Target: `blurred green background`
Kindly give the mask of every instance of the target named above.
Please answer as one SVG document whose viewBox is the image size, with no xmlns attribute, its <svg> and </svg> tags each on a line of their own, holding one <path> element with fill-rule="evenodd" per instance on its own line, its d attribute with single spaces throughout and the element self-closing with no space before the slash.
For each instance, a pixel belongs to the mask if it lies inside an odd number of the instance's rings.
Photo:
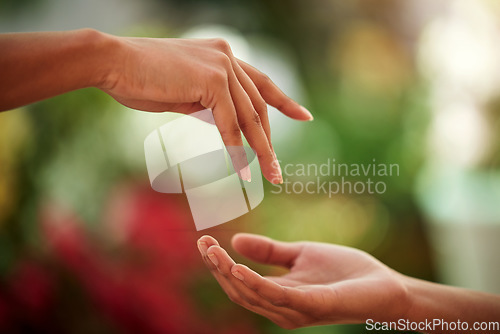
<svg viewBox="0 0 500 334">
<path fill-rule="evenodd" d="M 231 43 L 235 55 L 264 71 L 289 95 L 311 110 L 316 120 L 299 124 L 270 109 L 274 146 L 281 164 L 321 164 L 331 160 L 347 164 L 399 164 L 399 175 L 372 178 L 387 185 L 384 193 L 306 194 L 276 194 L 276 188 L 265 183 L 265 200 L 252 212 L 236 220 L 202 232 L 196 232 L 184 196 L 159 194 L 149 188 L 143 149 L 144 137 L 169 119 L 167 114 L 152 114 L 126 109 L 97 89 L 85 89 L 0 114 L 0 331 L 11 333 L 51 332 L 89 333 L 285 333 L 282 328 L 231 303 L 198 259 L 195 240 L 203 234 L 215 235 L 228 250 L 231 235 L 244 230 L 283 240 L 310 240 L 342 244 L 365 250 L 396 270 L 415 277 L 498 293 L 500 221 L 500 153 L 500 49 L 497 40 L 500 8 L 496 1 L 476 0 L 298 1 L 259 0 L 251 1 L 207 0 L 90 1 L 76 0 L 0 0 L 0 32 L 92 28 L 119 35 L 154 37 L 223 37 Z M 362 325 L 303 328 L 296 333 L 364 333 Z M 290 182 L 306 182 L 315 178 L 285 175 Z M 267 274 L 275 269 L 244 262 Z M 347 177 L 351 182 L 367 182 L 367 176 Z M 339 176 L 328 176 L 323 181 L 339 181 Z"/>
</svg>

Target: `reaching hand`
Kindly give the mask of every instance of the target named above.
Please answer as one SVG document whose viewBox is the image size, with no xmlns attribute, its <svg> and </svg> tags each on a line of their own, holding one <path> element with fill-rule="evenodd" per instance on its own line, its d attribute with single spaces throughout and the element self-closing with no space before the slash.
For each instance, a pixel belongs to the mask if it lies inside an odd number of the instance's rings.
<svg viewBox="0 0 500 334">
<path fill-rule="evenodd" d="M 232 241 L 234 249 L 241 254 L 257 262 L 285 267 L 291 270 L 287 274 L 277 277 L 263 277 L 244 265 L 235 263 L 223 248 L 210 235 L 199 238 L 198 245 L 205 263 L 226 293 L 232 301 L 252 311 L 262 315 L 284 328 L 293 328 L 323 324 L 360 323 L 369 318 L 387 321 L 404 318 L 409 305 L 407 291 L 402 282 L 402 275 L 389 268 L 371 256 L 359 250 L 341 246 L 310 242 L 301 242 L 289 243 L 276 241 L 265 237 L 248 234 L 237 234 Z"/>
<path fill-rule="evenodd" d="M 131 108 L 149 111 L 174 111 L 184 113 L 189 113 L 207 108 L 212 109 L 216 125 L 226 146 L 239 147 L 243 146 L 240 130 L 242 130 L 250 145 L 256 151 L 264 176 L 272 183 L 282 183 L 281 171 L 271 143 L 271 133 L 267 111 L 267 103 L 271 104 L 288 116 L 298 120 L 309 120 L 313 118 L 309 112 L 285 95 L 268 77 L 244 62 L 234 57 L 228 43 L 221 39 L 205 40 L 126 38 L 117 38 L 121 46 L 115 66 L 102 88 L 119 102 Z M 238 157 L 235 153 L 232 157 L 234 163 Z M 243 164 L 237 163 L 234 168 L 238 168 Z"/>
<path fill-rule="evenodd" d="M 0 111 L 10 109 L 78 89 L 89 87 L 96 87 L 106 92 L 123 105 L 145 111 L 171 111 L 183 113 L 190 113 L 208 108 L 212 109 L 214 119 L 226 147 L 242 147 L 241 130 L 256 153 L 264 176 L 273 183 L 282 183 L 281 170 L 271 143 L 271 133 L 267 111 L 267 103 L 275 107 L 289 117 L 299 120 L 312 120 L 311 114 L 279 90 L 269 78 L 257 70 L 234 56 L 227 42 L 221 39 L 203 40 L 116 37 L 90 29 L 82 29 L 77 31 L 0 34 L 0 66 L 2 73 L 0 84 Z M 238 148 L 235 153 L 229 152 L 236 170 L 245 181 L 250 179 L 249 169 L 243 170 L 247 163 L 244 151 Z"/>
</svg>

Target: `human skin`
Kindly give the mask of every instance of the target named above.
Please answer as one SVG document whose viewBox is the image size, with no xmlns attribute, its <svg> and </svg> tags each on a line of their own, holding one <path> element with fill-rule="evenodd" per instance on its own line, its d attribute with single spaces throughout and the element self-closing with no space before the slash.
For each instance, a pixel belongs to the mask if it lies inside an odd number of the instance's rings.
<svg viewBox="0 0 500 334">
<path fill-rule="evenodd" d="M 264 176 L 273 183 L 282 183 L 281 170 L 271 143 L 271 133 L 267 111 L 267 104 L 274 106 L 287 116 L 297 120 L 312 120 L 312 115 L 304 108 L 285 95 L 268 77 L 251 66 L 234 57 L 227 42 L 221 39 L 201 40 L 116 37 L 91 29 L 82 29 L 73 31 L 0 34 L 0 111 L 11 109 L 81 88 L 95 87 L 107 93 L 121 104 L 134 109 L 154 112 L 169 111 L 187 114 L 207 108 L 212 109 L 216 125 L 226 146 L 239 148 L 243 145 L 241 131 L 256 153 Z M 250 172 L 243 149 L 230 152 L 235 168 L 243 179 L 250 180 Z"/>
<path fill-rule="evenodd" d="M 254 312 L 263 315 L 283 328 L 292 329 L 307 326 L 334 324 L 350 324 L 365 323 L 369 318 L 376 322 L 395 322 L 402 319 L 414 322 L 432 321 L 437 318 L 451 323 L 459 320 L 472 326 L 474 322 L 500 322 L 500 296 L 432 283 L 403 275 L 386 266 L 367 253 L 356 249 L 332 244 L 309 242 L 283 242 L 252 234 L 236 234 L 232 240 L 233 248 L 242 255 L 256 262 L 284 267 L 290 271 L 282 276 L 262 276 L 242 264 L 236 264 L 212 236 L 203 236 L 198 241 L 198 246 L 204 262 L 225 292 L 232 301 Z M 433 333 L 499 333 L 499 330 L 465 331 L 447 331 L 440 328 Z"/>
</svg>

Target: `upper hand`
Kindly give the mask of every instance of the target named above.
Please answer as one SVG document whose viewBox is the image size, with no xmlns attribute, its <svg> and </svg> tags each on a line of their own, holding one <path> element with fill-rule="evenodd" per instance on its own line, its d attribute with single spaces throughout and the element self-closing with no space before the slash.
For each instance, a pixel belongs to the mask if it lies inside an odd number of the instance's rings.
<svg viewBox="0 0 500 334">
<path fill-rule="evenodd" d="M 124 105 L 136 109 L 148 111 L 173 111 L 183 113 L 189 113 L 208 108 L 212 109 L 216 125 L 226 146 L 243 146 L 240 129 L 256 153 L 264 176 L 274 184 L 282 181 L 281 171 L 271 143 L 271 133 L 267 111 L 267 103 L 275 107 L 289 117 L 299 120 L 309 120 L 313 118 L 309 112 L 284 94 L 268 77 L 244 62 L 234 57 L 227 42 L 221 39 L 202 40 L 133 38 L 118 38 L 117 57 L 112 61 L 116 64 L 112 69 L 100 88 Z M 234 163 L 238 156 L 230 152 L 235 168 L 238 172 L 246 163 Z"/>
<path fill-rule="evenodd" d="M 321 324 L 360 323 L 370 318 L 380 322 L 403 318 L 409 306 L 407 292 L 402 282 L 402 275 L 384 265 L 371 256 L 359 250 L 336 245 L 308 242 L 285 243 L 252 234 L 238 234 L 232 240 L 233 246 L 237 252 L 257 262 L 281 266 L 289 269 L 289 273 L 282 276 L 263 277 L 244 265 L 235 263 L 224 249 L 220 247 L 215 239 L 209 236 L 204 236 L 199 239 L 198 244 L 205 263 L 231 300 L 252 311 L 261 314 L 284 328 L 294 328 Z"/>
</svg>

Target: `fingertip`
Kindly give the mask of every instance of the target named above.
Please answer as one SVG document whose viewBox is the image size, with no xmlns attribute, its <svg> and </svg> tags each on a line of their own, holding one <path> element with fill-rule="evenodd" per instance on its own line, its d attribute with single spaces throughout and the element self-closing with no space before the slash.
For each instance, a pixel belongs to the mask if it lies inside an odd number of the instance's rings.
<svg viewBox="0 0 500 334">
<path fill-rule="evenodd" d="M 202 256 L 205 255 L 206 255 L 207 250 L 208 246 L 207 246 L 206 242 L 198 240 L 197 245 L 198 248 Z"/>
<path fill-rule="evenodd" d="M 289 104 L 284 105 L 280 110 L 282 113 L 295 120 L 302 121 L 312 121 L 314 118 L 310 111 L 303 106 L 298 104 L 292 100 L 291 100 Z"/>
<path fill-rule="evenodd" d="M 267 237 L 262 235 L 252 233 L 240 232 L 238 233 L 236 233 L 232 238 L 233 242 L 234 240 L 245 239 L 263 239 L 261 238 L 269 239 L 271 239 Z"/>
<path fill-rule="evenodd" d="M 258 236 L 257 235 L 249 233 L 238 233 L 234 235 L 231 240 L 231 244 L 234 249 L 238 251 L 237 247 L 243 243 L 244 243 L 250 239 L 253 239 Z"/>
<path fill-rule="evenodd" d="M 271 177 L 266 177 L 267 180 L 271 183 L 276 185 L 281 184 L 283 184 L 283 178 L 281 174 L 280 174 L 277 176 L 273 174 L 273 175 L 269 176 Z"/>
<path fill-rule="evenodd" d="M 214 246 L 209 247 L 207 251 L 207 255 L 209 256 L 212 254 L 218 258 L 222 263 L 230 265 L 234 265 L 235 263 L 231 256 L 229 255 L 225 249 L 217 245 L 212 245 Z"/>
<path fill-rule="evenodd" d="M 206 242 L 206 238 L 207 239 L 212 237 L 208 235 L 204 235 L 200 237 L 199 237 L 197 241 L 198 242 Z"/>
<path fill-rule="evenodd" d="M 244 281 L 247 285 L 251 286 L 257 282 L 256 280 L 264 278 L 259 274 L 245 265 L 241 264 L 234 264 L 231 269 L 231 273 L 237 278 L 242 281 Z"/>
<path fill-rule="evenodd" d="M 282 184 L 283 182 L 282 170 L 279 162 L 275 156 L 274 154 L 274 158 L 270 165 L 265 168 L 262 169 L 263 174 L 268 181 L 273 184 Z"/>
<path fill-rule="evenodd" d="M 252 234 L 240 232 L 233 235 L 231 239 L 232 246 L 234 247 L 234 244 L 237 243 L 240 239 L 245 237 L 246 236 L 250 235 Z"/>
<path fill-rule="evenodd" d="M 251 182 L 251 172 L 249 167 L 248 165 L 244 167 L 238 173 L 240 178 L 244 181 Z"/>
<path fill-rule="evenodd" d="M 242 271 L 242 270 L 244 271 L 249 268 L 248 267 L 242 264 L 237 263 L 232 267 L 231 271 Z"/>
<path fill-rule="evenodd" d="M 253 275 L 261 278 L 263 277 L 258 273 L 253 270 L 247 266 L 242 264 L 235 264 L 232 269 L 241 272 L 245 276 Z"/>
<path fill-rule="evenodd" d="M 238 241 L 244 233 L 238 233 L 234 234 L 231 238 L 231 244 L 234 249 L 234 244 L 238 242 Z"/>
<path fill-rule="evenodd" d="M 206 252 L 208 258 L 218 269 L 220 264 L 224 259 L 223 256 L 223 248 L 217 245 L 213 245 L 208 248 Z"/>
<path fill-rule="evenodd" d="M 207 255 L 213 254 L 217 254 L 215 253 L 219 252 L 219 249 L 223 249 L 218 245 L 210 245 L 212 246 L 208 247 L 207 251 Z"/>
<path fill-rule="evenodd" d="M 213 237 L 209 235 L 202 235 L 198 240 L 198 244 L 203 243 L 204 243 L 209 247 L 213 245 L 215 245 L 219 246 L 219 244 L 217 240 Z"/>
<path fill-rule="evenodd" d="M 300 109 L 302 113 L 306 118 L 306 119 L 303 120 L 310 121 L 314 120 L 314 118 L 310 111 L 303 106 L 299 106 Z"/>
<path fill-rule="evenodd" d="M 243 272 L 242 271 L 241 266 L 238 266 L 238 263 L 231 268 L 231 274 L 238 279 L 242 281 L 244 281 L 245 280 L 245 276 Z"/>
<path fill-rule="evenodd" d="M 204 235 L 198 239 L 197 242 L 197 246 L 202 256 L 203 255 L 207 255 L 208 248 L 214 245 L 219 245 L 217 240 L 209 235 Z"/>
</svg>

